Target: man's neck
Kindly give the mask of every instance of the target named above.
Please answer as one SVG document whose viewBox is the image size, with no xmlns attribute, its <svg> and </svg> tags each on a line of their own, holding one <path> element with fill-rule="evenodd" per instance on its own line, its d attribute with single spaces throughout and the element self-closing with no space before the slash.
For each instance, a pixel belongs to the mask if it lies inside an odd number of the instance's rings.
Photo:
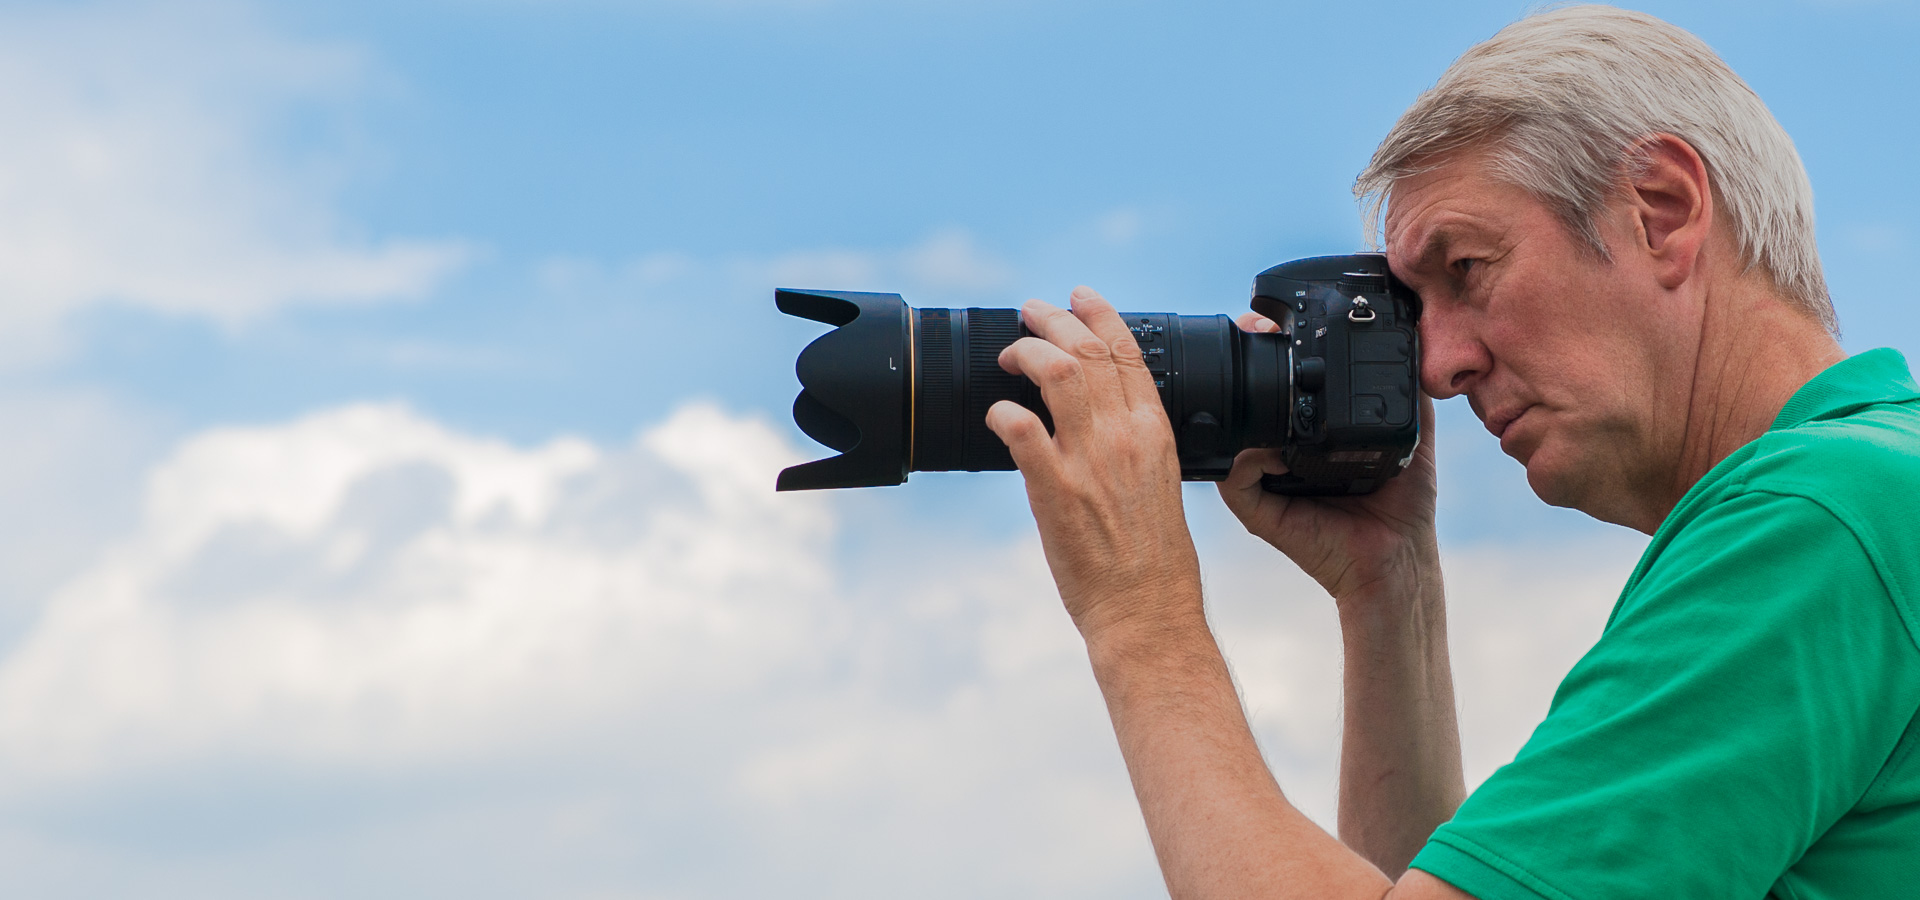
<svg viewBox="0 0 1920 900">
<path fill-rule="evenodd" d="M 1817 321 L 1787 303 L 1755 272 L 1735 279 L 1706 299 L 1700 353 L 1695 368 L 1687 424 L 1678 466 L 1655 518 L 1639 530 L 1651 533 L 1693 485 L 1721 461 L 1768 430 L 1794 393 L 1825 369 L 1845 358 L 1845 352 Z"/>
</svg>

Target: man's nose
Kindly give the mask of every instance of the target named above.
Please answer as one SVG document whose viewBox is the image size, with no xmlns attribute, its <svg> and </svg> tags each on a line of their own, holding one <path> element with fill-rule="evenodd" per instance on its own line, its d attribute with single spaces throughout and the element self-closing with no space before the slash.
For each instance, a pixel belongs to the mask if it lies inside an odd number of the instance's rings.
<svg viewBox="0 0 1920 900">
<path fill-rule="evenodd" d="M 1488 373 L 1492 364 L 1491 355 L 1460 316 L 1429 308 L 1418 323 L 1421 342 L 1420 375 L 1423 390 L 1435 399 L 1445 399 L 1466 392 L 1476 380 Z"/>
</svg>

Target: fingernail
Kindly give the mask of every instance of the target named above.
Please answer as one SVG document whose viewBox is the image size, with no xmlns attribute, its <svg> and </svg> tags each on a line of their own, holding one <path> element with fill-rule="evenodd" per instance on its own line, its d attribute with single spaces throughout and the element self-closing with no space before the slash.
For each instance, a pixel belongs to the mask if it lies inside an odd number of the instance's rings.
<svg viewBox="0 0 1920 900">
<path fill-rule="evenodd" d="M 1072 298 L 1078 300 L 1090 299 L 1098 295 L 1094 289 L 1083 285 L 1075 288 L 1071 293 Z"/>
</svg>

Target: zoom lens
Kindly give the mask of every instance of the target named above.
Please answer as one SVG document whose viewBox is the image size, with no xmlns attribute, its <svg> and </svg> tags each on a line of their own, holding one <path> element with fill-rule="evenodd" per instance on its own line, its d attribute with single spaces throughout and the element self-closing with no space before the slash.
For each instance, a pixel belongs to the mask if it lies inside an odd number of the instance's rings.
<svg viewBox="0 0 1920 900">
<path fill-rule="evenodd" d="M 1293 494 L 1365 493 L 1403 467 L 1417 441 L 1415 297 L 1392 279 L 1381 256 L 1359 255 L 1300 260 L 1271 268 L 1256 278 L 1254 308 L 1283 326 L 1281 333 L 1242 333 L 1227 316 L 1120 313 L 1139 346 L 1174 430 L 1184 480 L 1224 479 L 1239 450 L 1280 446 L 1292 474 L 1267 477 L 1271 490 Z M 779 491 L 901 484 L 911 471 L 984 471 L 1016 468 L 1006 447 L 985 425 L 986 410 L 1001 399 L 1020 403 L 1053 427 L 1036 385 L 999 367 L 1000 351 L 1027 334 L 1016 309 L 910 309 L 898 294 L 780 290 L 775 301 L 783 312 L 836 326 L 804 349 L 795 366 L 803 389 L 792 408 L 796 425 L 840 455 L 785 469 L 778 478 Z"/>
<path fill-rule="evenodd" d="M 1161 313 L 1122 313 L 1142 352 L 1176 432 L 1184 479 L 1211 480 L 1223 477 L 1239 448 L 1279 444 L 1286 432 L 1287 351 L 1284 335 L 1241 333 L 1226 316 L 1183 316 Z M 910 467 L 913 471 L 983 471 L 1015 468 L 1006 446 L 985 426 L 986 411 L 999 400 L 1013 401 L 1034 411 L 1052 428 L 1038 389 L 1029 379 L 1007 373 L 997 364 L 1001 350 L 1027 334 L 1015 309 L 914 309 L 915 376 Z"/>
<path fill-rule="evenodd" d="M 809 436 L 843 455 L 787 470 L 780 478 L 780 490 L 899 484 L 910 471 L 990 471 L 1016 468 L 1006 447 L 985 424 L 986 411 L 1001 399 L 1020 403 L 1052 425 L 1037 387 L 1028 379 L 1008 373 L 997 362 L 1002 350 L 1028 333 L 1014 309 L 909 309 L 897 295 L 782 291 L 776 297 L 784 310 L 841 326 L 804 350 L 797 365 L 804 389 L 794 404 L 794 419 Z M 1124 313 L 1176 429 L 1183 479 L 1214 480 L 1223 477 L 1239 448 L 1278 445 L 1287 435 L 1288 357 L 1285 335 L 1240 332 L 1226 316 L 1183 316 L 1160 313 Z"/>
</svg>

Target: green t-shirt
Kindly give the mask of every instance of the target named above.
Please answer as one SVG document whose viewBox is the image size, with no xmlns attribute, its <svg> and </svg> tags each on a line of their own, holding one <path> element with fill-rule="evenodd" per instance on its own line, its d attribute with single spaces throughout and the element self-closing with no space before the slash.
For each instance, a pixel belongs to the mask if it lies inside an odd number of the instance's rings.
<svg viewBox="0 0 1920 900">
<path fill-rule="evenodd" d="M 1898 351 L 1880 349 L 1837 363 L 1796 392 L 1769 431 L 1719 464 L 1688 492 L 1658 530 L 1619 599 L 1600 639 L 1561 683 L 1547 717 L 1514 759 L 1473 793 L 1411 863 L 1483 900 L 1642 898 L 1920 898 L 1920 473 L 1920 392 Z"/>
</svg>

